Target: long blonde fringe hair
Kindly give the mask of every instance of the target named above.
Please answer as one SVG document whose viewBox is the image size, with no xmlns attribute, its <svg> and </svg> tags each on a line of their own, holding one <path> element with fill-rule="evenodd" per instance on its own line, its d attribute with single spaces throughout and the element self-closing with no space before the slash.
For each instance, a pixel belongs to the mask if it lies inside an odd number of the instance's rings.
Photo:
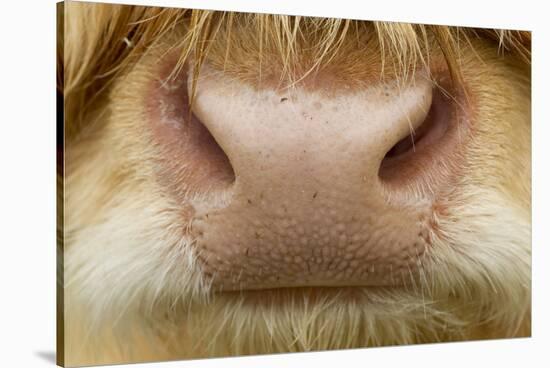
<svg viewBox="0 0 550 368">
<path fill-rule="evenodd" d="M 280 59 L 284 76 L 292 83 L 337 60 L 343 48 L 350 44 L 356 49 L 361 45 L 360 36 L 367 34 L 375 38 L 383 68 L 389 59 L 395 69 L 406 75 L 408 70 L 414 70 L 417 64 L 427 64 L 429 56 L 428 40 L 434 40 L 444 57 L 453 80 L 460 80 L 460 68 L 457 61 L 457 50 L 460 42 L 468 42 L 473 37 L 491 39 L 498 43 L 499 50 L 516 54 L 526 63 L 530 63 L 530 32 L 493 29 L 480 29 L 432 25 L 281 15 L 276 15 L 107 4 L 92 4 L 67 1 L 64 8 L 65 17 L 58 24 L 58 88 L 64 95 L 67 120 L 65 130 L 68 138 L 79 130 L 84 115 L 95 98 L 108 88 L 112 80 L 122 73 L 157 40 L 176 30 L 183 30 L 181 39 L 173 46 L 181 50 L 177 68 L 181 68 L 186 62 L 193 62 L 193 88 L 191 103 L 193 98 L 195 83 L 202 64 L 212 48 L 225 47 L 223 63 L 230 64 L 232 45 L 237 44 L 241 47 L 255 50 L 256 61 L 261 63 L 266 54 Z M 306 49 L 308 54 L 309 65 L 299 75 L 292 71 Z M 247 31 L 245 41 L 238 29 Z"/>
</svg>

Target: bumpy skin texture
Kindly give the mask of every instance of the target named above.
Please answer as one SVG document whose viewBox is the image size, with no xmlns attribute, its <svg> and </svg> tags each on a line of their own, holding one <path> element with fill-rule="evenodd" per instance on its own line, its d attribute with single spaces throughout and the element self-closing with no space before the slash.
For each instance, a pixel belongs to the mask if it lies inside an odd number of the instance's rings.
<svg viewBox="0 0 550 368">
<path fill-rule="evenodd" d="M 85 117 L 86 128 L 66 141 L 65 172 L 65 362 L 71 365 L 315 350 L 530 335 L 530 68 L 511 54 L 498 55 L 496 43 L 476 39 L 460 47 L 460 60 L 467 97 L 457 94 L 457 110 L 429 112 L 430 105 L 443 106 L 448 103 L 422 69 L 405 86 L 390 80 L 370 79 L 366 88 L 338 83 L 330 69 L 320 70 L 288 91 L 271 82 L 262 85 L 219 67 L 214 53 L 201 70 L 192 115 L 187 114 L 190 92 L 189 67 L 172 82 L 165 83 L 165 75 L 174 63 L 169 39 L 143 54 L 98 97 Z M 409 156 L 385 159 L 387 151 L 432 114 L 452 121 Z M 357 60 L 357 68 L 379 77 L 378 57 Z M 446 85 L 440 54 L 431 61 L 439 84 Z M 282 71 L 268 62 L 263 67 L 275 76 Z M 255 65 L 244 50 L 239 60 Z"/>
</svg>

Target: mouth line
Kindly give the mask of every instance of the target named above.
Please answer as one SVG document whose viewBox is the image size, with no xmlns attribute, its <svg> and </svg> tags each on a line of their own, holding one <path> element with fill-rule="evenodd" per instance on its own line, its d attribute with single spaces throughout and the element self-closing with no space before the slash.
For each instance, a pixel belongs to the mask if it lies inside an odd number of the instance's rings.
<svg viewBox="0 0 550 368">
<path fill-rule="evenodd" d="M 316 287 L 281 287 L 251 290 L 247 289 L 228 291 L 221 291 L 213 292 L 213 297 L 232 298 L 239 298 L 246 303 L 250 303 L 268 305 L 286 304 L 296 301 L 306 302 L 311 304 L 331 302 L 360 303 L 363 305 L 367 300 L 371 303 L 384 303 L 394 300 L 405 293 L 410 292 L 413 290 L 404 286 L 336 286 L 332 287 L 326 286 L 318 286 Z"/>
<path fill-rule="evenodd" d="M 397 289 L 406 287 L 406 284 L 367 284 L 359 282 L 355 284 L 351 283 L 344 283 L 331 285 L 327 283 L 321 283 L 317 282 L 309 285 L 299 284 L 294 285 L 288 284 L 282 284 L 272 287 L 248 287 L 233 289 L 226 289 L 222 286 L 214 290 L 214 293 L 229 293 L 252 292 L 264 292 L 284 290 L 301 290 L 305 289 L 320 290 L 358 289 Z"/>
<path fill-rule="evenodd" d="M 338 279 L 325 277 L 321 277 L 317 274 L 310 274 L 311 277 L 303 277 L 300 279 L 287 279 L 279 278 L 273 279 L 272 275 L 267 274 L 265 278 L 253 283 L 247 280 L 240 281 L 236 281 L 229 283 L 220 282 L 216 270 L 212 273 L 203 270 L 204 275 L 212 281 L 211 290 L 215 293 L 266 292 L 281 290 L 305 290 L 309 289 L 318 290 L 363 289 L 395 289 L 411 287 L 418 281 L 418 273 L 409 268 L 406 273 L 402 270 L 397 272 L 389 278 L 379 278 L 385 275 L 384 271 L 380 271 L 370 274 L 370 279 L 367 277 L 347 277 Z"/>
<path fill-rule="evenodd" d="M 224 294 L 229 293 L 258 293 L 267 292 L 288 291 L 311 290 L 345 290 L 350 289 L 373 290 L 385 290 L 390 289 L 394 290 L 407 287 L 403 284 L 387 285 L 388 284 L 380 285 L 352 284 L 330 285 L 324 284 L 300 285 L 296 286 L 289 285 L 285 285 L 273 287 L 244 288 L 238 289 L 225 289 L 221 288 L 212 292 Z"/>
</svg>

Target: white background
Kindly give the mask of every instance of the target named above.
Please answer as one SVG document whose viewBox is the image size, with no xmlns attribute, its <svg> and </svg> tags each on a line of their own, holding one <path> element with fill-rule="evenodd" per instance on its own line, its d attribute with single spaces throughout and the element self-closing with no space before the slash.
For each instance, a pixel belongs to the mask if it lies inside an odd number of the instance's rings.
<svg viewBox="0 0 550 368">
<path fill-rule="evenodd" d="M 52 367 L 55 354 L 55 55 L 55 0 L 10 0 L 2 3 L 0 10 L 0 76 L 0 291 L 0 367 Z M 545 1 L 405 1 L 348 1 L 248 0 L 143 1 L 127 0 L 136 4 L 159 5 L 357 18 L 375 20 L 391 20 L 427 23 L 525 29 L 533 31 L 533 283 L 533 337 L 529 339 L 444 344 L 370 349 L 317 353 L 285 354 L 270 356 L 132 365 L 136 367 L 302 367 L 312 365 L 320 367 L 351 366 L 494 367 L 548 366 L 549 322 L 550 305 L 548 299 L 549 281 L 549 176 L 550 162 L 549 109 L 550 101 L 545 91 L 550 85 L 549 72 L 549 21 Z"/>
</svg>

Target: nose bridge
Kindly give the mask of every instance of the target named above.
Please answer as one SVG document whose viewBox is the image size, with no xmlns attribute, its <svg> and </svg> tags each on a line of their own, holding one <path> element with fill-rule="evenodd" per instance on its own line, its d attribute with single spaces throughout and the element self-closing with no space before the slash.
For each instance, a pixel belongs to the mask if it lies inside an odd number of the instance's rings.
<svg viewBox="0 0 550 368">
<path fill-rule="evenodd" d="M 371 181 L 377 173 L 379 165 L 385 154 L 392 146 L 422 122 L 428 111 L 431 101 L 431 86 L 429 82 L 419 79 L 416 83 L 405 88 L 383 86 L 373 87 L 361 92 L 334 97 L 298 89 L 283 92 L 254 90 L 250 87 L 236 83 L 205 80 L 200 83 L 194 109 L 195 113 L 227 155 L 234 169 L 237 182 L 255 182 L 264 179 L 269 181 L 278 176 L 285 176 L 290 180 L 307 175 L 330 178 L 331 174 L 344 175 L 350 180 Z"/>
</svg>

